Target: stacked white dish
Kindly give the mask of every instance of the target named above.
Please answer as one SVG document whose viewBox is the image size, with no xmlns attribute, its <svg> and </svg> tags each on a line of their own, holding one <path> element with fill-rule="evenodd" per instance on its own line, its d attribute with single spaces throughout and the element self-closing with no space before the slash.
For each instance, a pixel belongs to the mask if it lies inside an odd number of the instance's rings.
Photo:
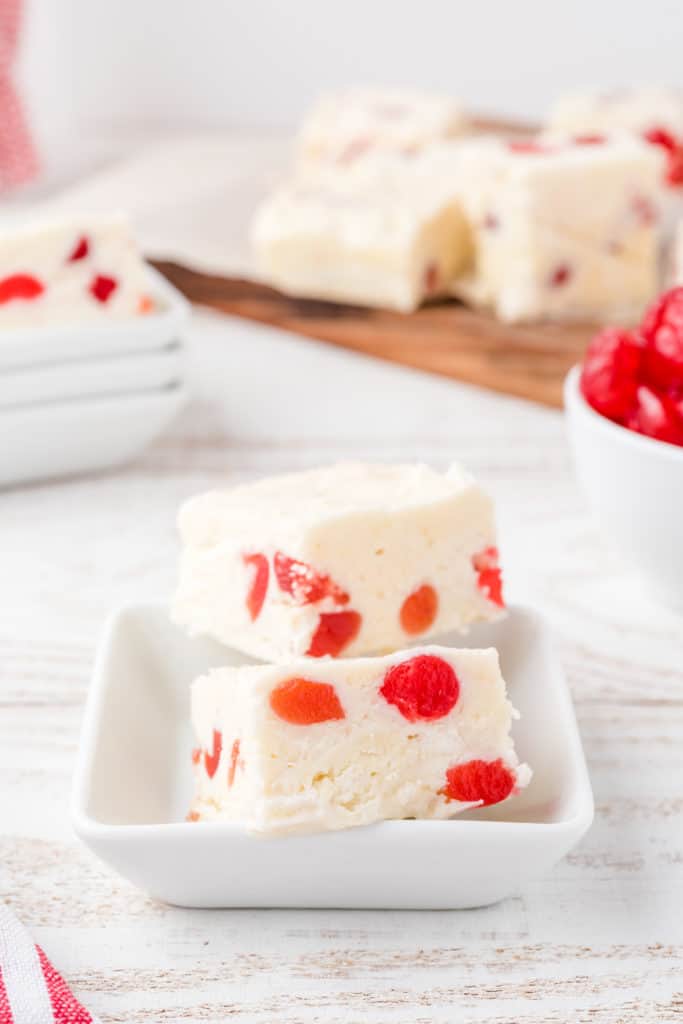
<svg viewBox="0 0 683 1024">
<path fill-rule="evenodd" d="M 159 273 L 149 269 L 149 289 L 154 305 L 150 313 L 122 320 L 66 326 L 3 329 L 0 333 L 0 486 L 111 467 L 136 455 L 166 427 L 187 400 L 184 337 L 189 317 L 189 304 Z"/>
</svg>

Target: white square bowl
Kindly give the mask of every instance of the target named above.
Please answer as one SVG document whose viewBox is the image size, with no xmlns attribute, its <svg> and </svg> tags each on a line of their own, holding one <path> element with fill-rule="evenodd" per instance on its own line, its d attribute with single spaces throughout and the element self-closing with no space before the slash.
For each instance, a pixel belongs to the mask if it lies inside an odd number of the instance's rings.
<svg viewBox="0 0 683 1024">
<path fill-rule="evenodd" d="M 188 638 L 171 624 L 163 606 L 129 606 L 116 613 L 107 624 L 99 652 L 86 711 L 72 803 L 73 826 L 81 839 L 115 870 L 159 900 L 191 907 L 467 908 L 493 903 L 517 891 L 529 880 L 548 871 L 586 832 L 593 817 L 593 798 L 572 705 L 563 675 L 553 654 L 547 627 L 535 612 L 516 606 L 502 623 L 477 627 L 465 638 L 452 635 L 440 641 L 457 646 L 497 646 L 512 700 L 522 716 L 513 729 L 520 759 L 531 763 L 535 773 L 531 784 L 518 798 L 447 821 L 412 820 L 390 821 L 346 831 L 269 839 L 254 838 L 232 823 L 185 823 L 191 795 L 189 681 L 212 666 L 250 662 L 250 658 L 212 642 Z"/>
</svg>

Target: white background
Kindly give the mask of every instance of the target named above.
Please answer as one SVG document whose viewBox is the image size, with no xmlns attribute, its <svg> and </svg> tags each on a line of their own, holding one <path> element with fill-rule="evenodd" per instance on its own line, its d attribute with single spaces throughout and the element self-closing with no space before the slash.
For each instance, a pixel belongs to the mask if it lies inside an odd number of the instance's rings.
<svg viewBox="0 0 683 1024">
<path fill-rule="evenodd" d="M 567 5 L 547 0 L 297 0 L 250 0 L 246 3 L 219 0 L 26 0 L 28 13 L 20 72 L 38 135 L 50 159 L 72 160 L 98 138 L 192 126 L 280 128 L 291 125 L 320 89 L 352 83 L 389 83 L 453 91 L 472 109 L 539 117 L 559 92 L 579 85 L 605 87 L 651 81 L 683 84 L 683 4 L 674 0 L 575 0 Z"/>
</svg>

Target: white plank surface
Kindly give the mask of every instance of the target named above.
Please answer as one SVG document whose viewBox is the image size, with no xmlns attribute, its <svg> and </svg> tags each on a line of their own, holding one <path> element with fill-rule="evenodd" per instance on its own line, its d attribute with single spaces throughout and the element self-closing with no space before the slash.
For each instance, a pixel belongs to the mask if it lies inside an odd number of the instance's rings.
<svg viewBox="0 0 683 1024">
<path fill-rule="evenodd" d="M 559 414 L 207 314 L 200 314 L 193 327 L 192 360 L 197 399 L 167 436 L 121 473 L 0 493 L 0 890 L 89 1008 L 105 1021 L 146 1022 L 402 1022 L 564 1023 L 671 1022 L 683 1016 L 683 623 L 644 602 L 636 582 L 589 520 L 574 481 Z M 72 836 L 68 816 L 69 786 L 96 637 L 105 614 L 119 601 L 163 598 L 172 588 L 176 553 L 174 518 L 180 500 L 203 488 L 261 473 L 312 465 L 346 456 L 376 459 L 424 459 L 441 466 L 456 457 L 481 477 L 498 501 L 508 595 L 535 603 L 552 621 L 577 708 L 596 797 L 596 822 L 583 843 L 548 876 L 501 905 L 469 912 L 187 911 L 156 904 L 102 867 Z"/>
</svg>

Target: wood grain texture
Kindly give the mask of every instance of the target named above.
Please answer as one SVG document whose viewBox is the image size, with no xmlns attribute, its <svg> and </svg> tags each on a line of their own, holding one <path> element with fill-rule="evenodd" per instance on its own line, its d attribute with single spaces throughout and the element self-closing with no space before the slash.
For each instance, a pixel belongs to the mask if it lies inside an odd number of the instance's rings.
<svg viewBox="0 0 683 1024">
<path fill-rule="evenodd" d="M 251 1024 L 567 1024 L 673 1024 L 683 1016 L 683 800 L 680 770 L 683 729 L 683 636 L 681 620 L 648 604 L 633 577 L 591 523 L 574 482 L 560 415 L 548 410 L 206 312 L 197 315 L 189 352 L 196 399 L 170 432 L 136 462 L 117 473 L 3 492 L 0 503 L 0 896 L 14 908 L 87 1006 L 107 1024 L 186 1024 L 192 1022 Z M 173 586 L 177 550 L 174 521 L 178 503 L 194 492 L 262 474 L 345 458 L 426 459 L 440 467 L 456 457 L 477 473 L 498 502 L 502 550 L 510 598 L 532 602 L 549 617 L 572 690 L 595 792 L 596 821 L 583 842 L 550 873 L 500 905 L 467 912 L 273 911 L 191 911 L 162 906 L 117 877 L 74 840 L 68 818 L 69 789 L 95 645 L 104 617 L 120 601 L 162 600 Z"/>
<path fill-rule="evenodd" d="M 595 325 L 561 324 L 506 325 L 483 312 L 472 310 L 455 301 L 432 304 L 408 314 L 289 297 L 265 285 L 242 279 L 231 279 L 200 274 L 173 263 L 159 262 L 155 266 L 192 301 L 207 305 L 225 313 L 276 326 L 286 330 L 397 363 L 410 366 L 558 408 L 562 406 L 562 382 L 569 369 L 581 359 L 588 342 L 597 329 Z"/>
</svg>

